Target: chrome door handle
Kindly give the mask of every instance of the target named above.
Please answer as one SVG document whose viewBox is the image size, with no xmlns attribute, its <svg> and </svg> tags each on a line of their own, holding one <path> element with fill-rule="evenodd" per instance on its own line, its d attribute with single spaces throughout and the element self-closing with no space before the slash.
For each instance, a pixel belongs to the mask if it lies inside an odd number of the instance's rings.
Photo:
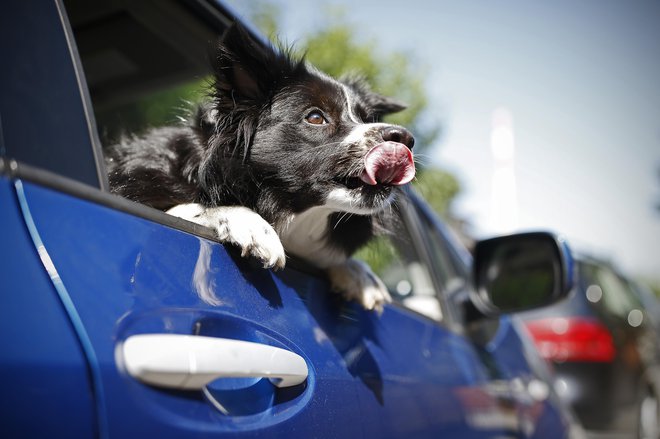
<svg viewBox="0 0 660 439">
<path fill-rule="evenodd" d="M 124 364 L 126 371 L 133 377 L 145 383 L 160 387 L 194 390 L 203 388 L 209 383 L 217 378 L 242 377 L 260 377 L 269 378 L 276 387 L 294 386 L 305 381 L 308 375 L 308 369 L 304 358 L 290 351 L 267 345 L 251 342 L 213 337 L 175 334 L 141 334 L 128 337 L 124 342 L 120 351 L 123 357 L 120 361 Z"/>
</svg>

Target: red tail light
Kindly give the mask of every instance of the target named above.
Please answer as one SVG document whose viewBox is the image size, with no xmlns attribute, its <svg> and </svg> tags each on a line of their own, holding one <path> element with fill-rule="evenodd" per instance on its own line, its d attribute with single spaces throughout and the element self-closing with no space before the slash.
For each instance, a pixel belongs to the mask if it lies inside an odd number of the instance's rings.
<svg viewBox="0 0 660 439">
<path fill-rule="evenodd" d="M 616 354 L 616 349 L 611 335 L 607 327 L 597 321 L 578 317 L 568 318 L 551 318 L 529 321 L 525 323 L 542 357 L 557 362 L 577 361 L 594 362 L 611 362 Z"/>
</svg>

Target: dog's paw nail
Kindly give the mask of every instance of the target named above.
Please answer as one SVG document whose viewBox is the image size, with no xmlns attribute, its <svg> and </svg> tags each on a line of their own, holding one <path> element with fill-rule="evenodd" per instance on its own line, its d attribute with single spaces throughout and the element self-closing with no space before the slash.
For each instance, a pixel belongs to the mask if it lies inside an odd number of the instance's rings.
<svg viewBox="0 0 660 439">
<path fill-rule="evenodd" d="M 385 304 L 391 302 L 391 298 L 386 290 L 381 289 L 380 286 L 374 284 L 368 286 L 363 289 L 362 293 L 358 296 L 365 309 L 374 310 L 380 314 L 382 314 Z"/>
<path fill-rule="evenodd" d="M 262 260 L 264 269 L 268 269 L 281 270 L 285 268 L 285 258 L 283 254 L 268 259 L 264 258 Z"/>
<path fill-rule="evenodd" d="M 271 268 L 276 270 L 284 268 L 286 260 L 284 250 L 276 234 L 270 234 L 259 243 L 255 256 L 260 259 L 263 263 L 264 268 Z"/>
<path fill-rule="evenodd" d="M 277 270 L 283 270 L 285 267 L 286 261 L 284 256 L 282 255 L 280 258 L 279 256 L 277 260 L 274 264 L 274 268 Z"/>
</svg>

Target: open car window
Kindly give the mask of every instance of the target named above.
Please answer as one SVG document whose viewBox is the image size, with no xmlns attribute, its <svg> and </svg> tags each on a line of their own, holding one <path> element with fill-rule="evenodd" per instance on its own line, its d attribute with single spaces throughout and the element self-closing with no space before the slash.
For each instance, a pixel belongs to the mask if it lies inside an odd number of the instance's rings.
<svg viewBox="0 0 660 439">
<path fill-rule="evenodd" d="M 366 262 L 385 284 L 394 302 L 436 321 L 441 321 L 443 317 L 442 310 L 429 268 L 423 257 L 419 253 L 408 230 L 401 219 L 400 215 L 396 215 L 397 220 L 392 222 L 382 234 L 371 241 L 356 253 L 355 257 Z"/>
</svg>

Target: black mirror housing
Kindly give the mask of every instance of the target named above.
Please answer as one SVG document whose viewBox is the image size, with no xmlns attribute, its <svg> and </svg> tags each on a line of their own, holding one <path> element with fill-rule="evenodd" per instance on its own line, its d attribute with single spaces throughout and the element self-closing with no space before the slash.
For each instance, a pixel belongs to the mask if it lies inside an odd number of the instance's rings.
<svg viewBox="0 0 660 439">
<path fill-rule="evenodd" d="M 476 244 L 474 257 L 472 301 L 478 310 L 486 316 L 496 316 L 501 314 L 522 311 L 551 304 L 567 296 L 573 285 L 573 261 L 569 247 L 565 241 L 550 233 L 544 232 L 530 232 L 493 238 L 481 241 Z"/>
</svg>

